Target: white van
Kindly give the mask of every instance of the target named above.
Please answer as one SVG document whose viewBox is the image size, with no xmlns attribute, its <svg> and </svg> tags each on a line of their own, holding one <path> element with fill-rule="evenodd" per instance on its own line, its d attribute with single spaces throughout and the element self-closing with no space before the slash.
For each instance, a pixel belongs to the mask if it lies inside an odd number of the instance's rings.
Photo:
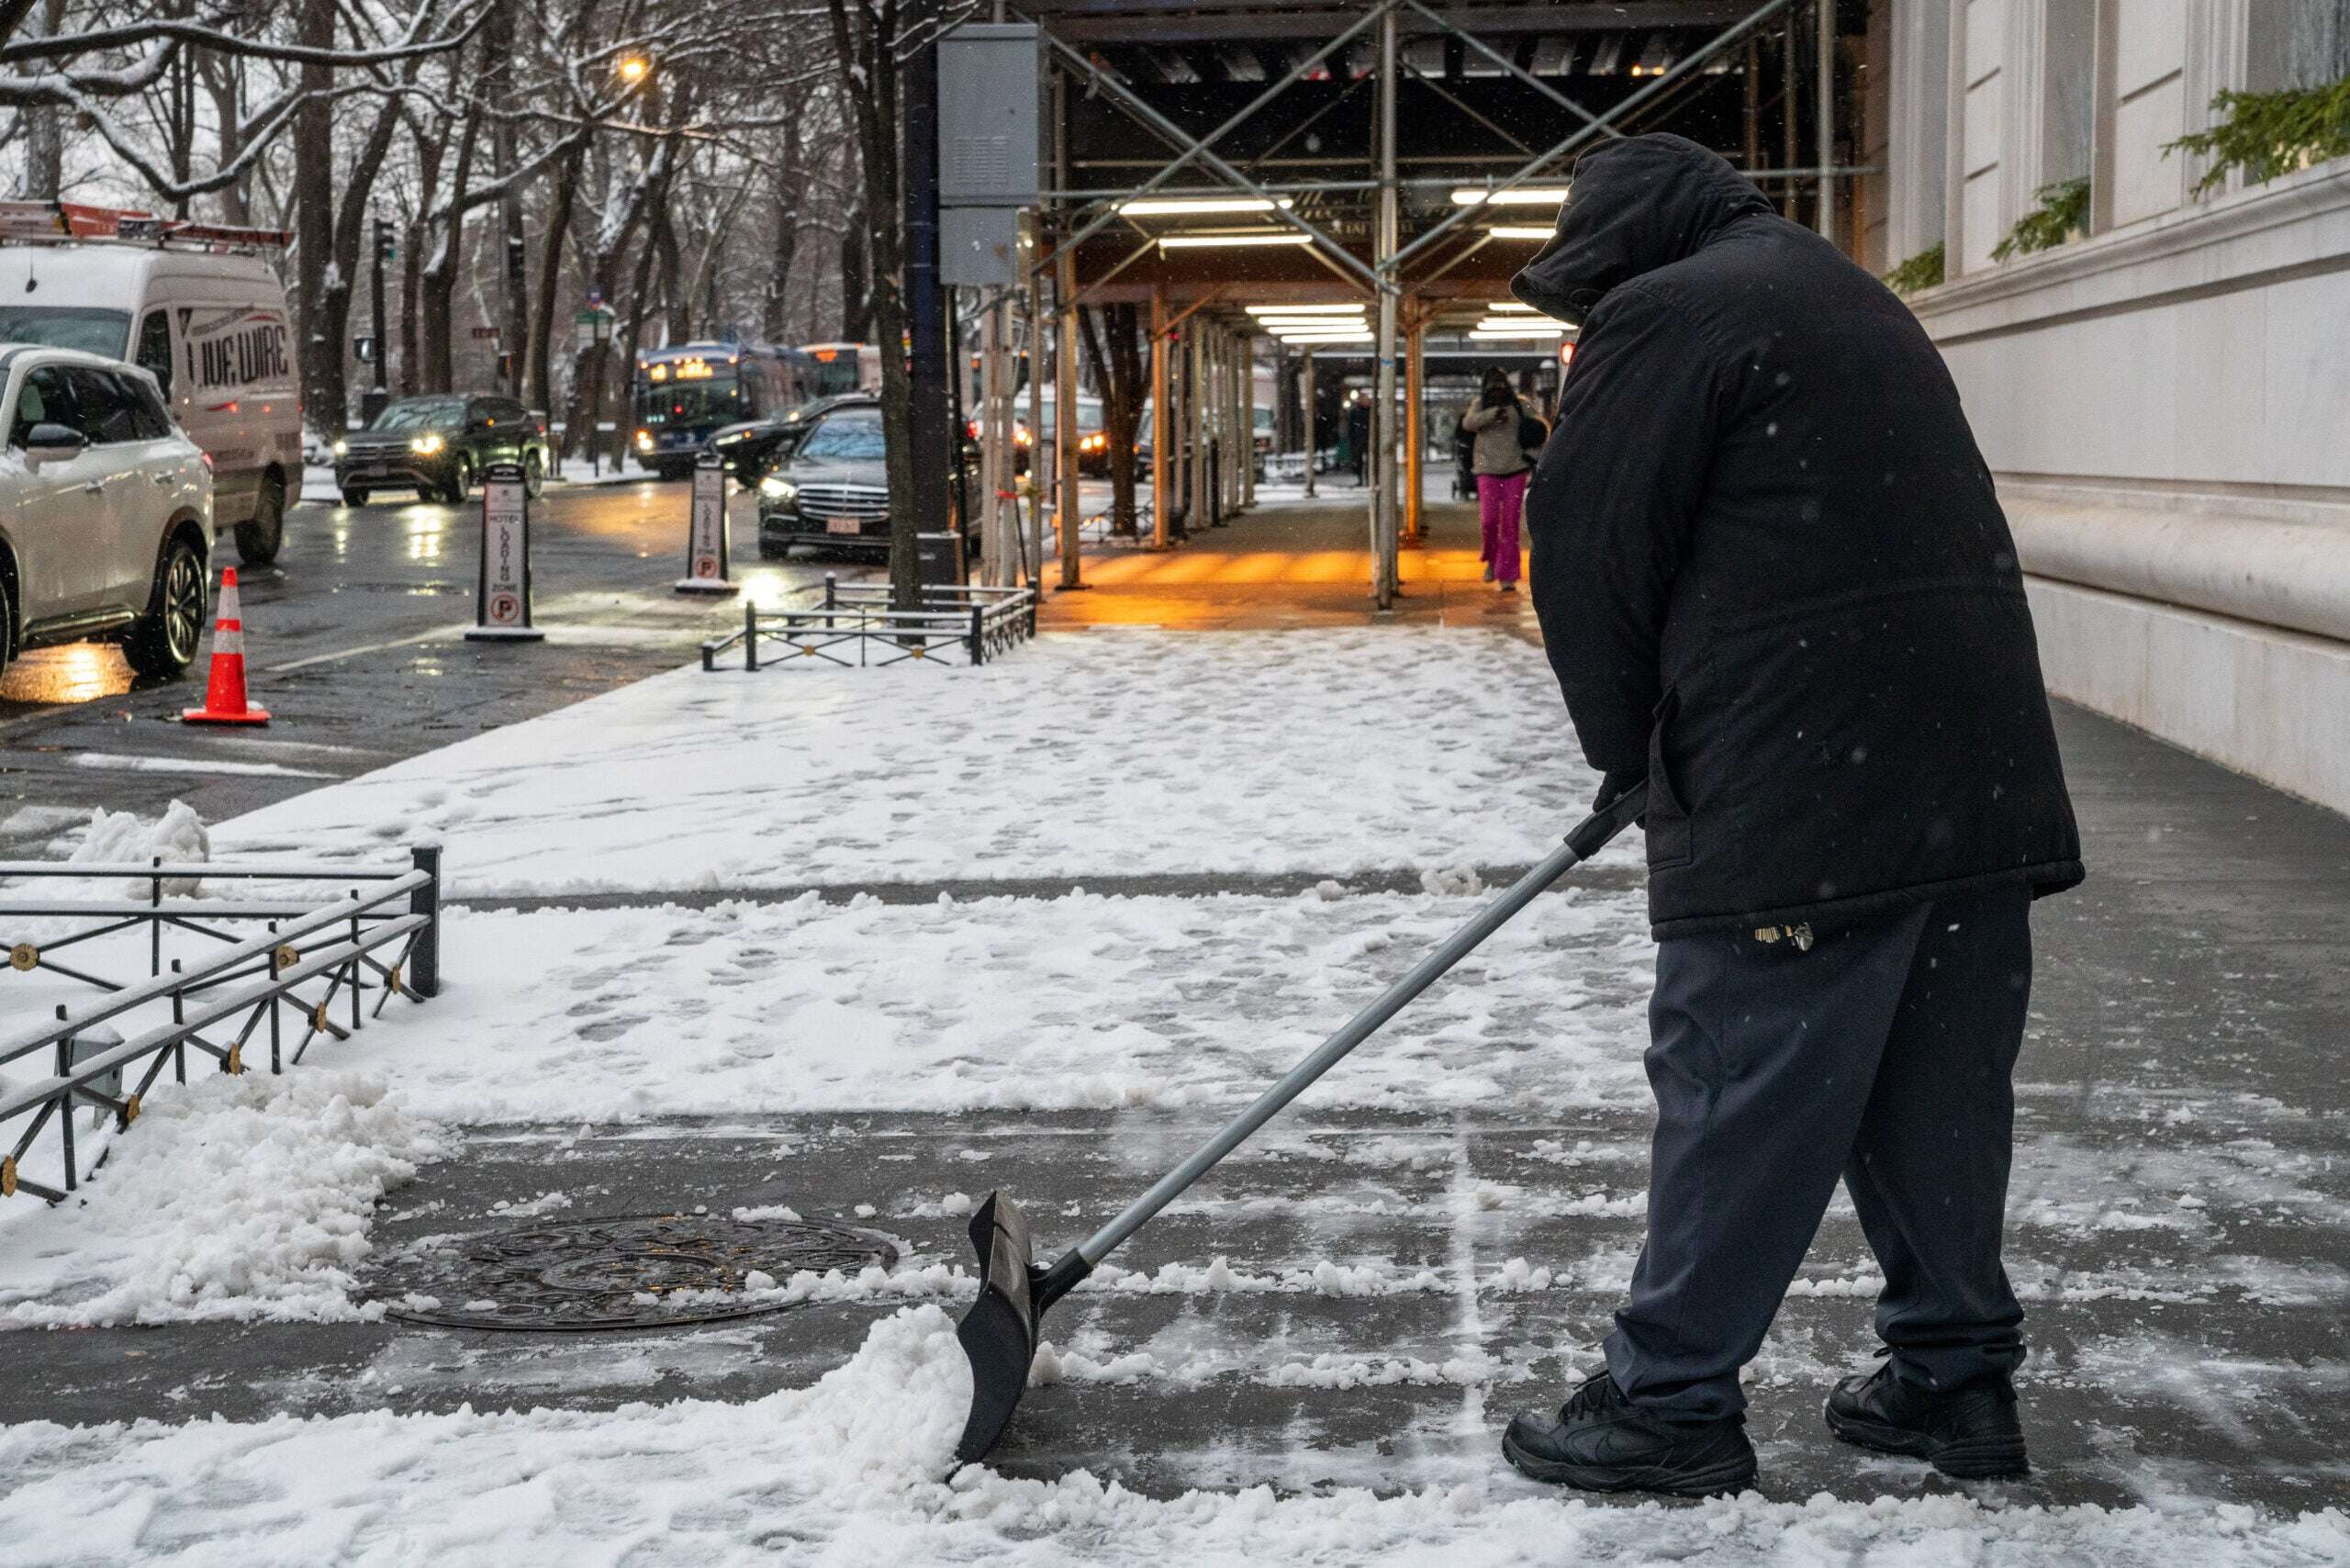
<svg viewBox="0 0 2350 1568">
<path fill-rule="evenodd" d="M 275 558 L 282 543 L 285 508 L 301 482 L 303 425 L 291 325 L 282 286 L 266 252 L 283 241 L 275 232 L 187 223 L 62 203 L 0 201 L 0 341 L 72 348 L 132 362 L 154 375 L 177 422 L 208 456 L 213 466 L 215 528 L 233 531 L 244 563 L 263 566 Z"/>
</svg>

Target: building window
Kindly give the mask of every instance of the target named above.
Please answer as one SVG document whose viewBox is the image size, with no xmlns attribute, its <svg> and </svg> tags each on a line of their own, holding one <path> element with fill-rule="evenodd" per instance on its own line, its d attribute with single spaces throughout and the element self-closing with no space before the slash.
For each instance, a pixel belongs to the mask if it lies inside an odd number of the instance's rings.
<svg viewBox="0 0 2350 1568">
<path fill-rule="evenodd" d="M 2246 89 L 2257 93 L 2324 86 L 2350 76 L 2350 0 L 2263 0 L 2251 7 L 2248 21 Z"/>
</svg>

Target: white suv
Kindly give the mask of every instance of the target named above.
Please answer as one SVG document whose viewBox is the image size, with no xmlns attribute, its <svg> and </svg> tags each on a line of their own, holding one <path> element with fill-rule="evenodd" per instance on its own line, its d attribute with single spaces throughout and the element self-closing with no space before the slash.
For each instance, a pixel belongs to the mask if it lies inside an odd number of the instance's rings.
<svg viewBox="0 0 2350 1568">
<path fill-rule="evenodd" d="M 211 470 L 203 450 L 173 423 L 153 378 L 144 371 L 93 353 L 47 347 L 0 344 L 0 420 L 6 420 L 5 446 L 0 446 L 0 666 L 17 651 L 40 644 L 99 638 L 119 641 L 132 667 L 145 676 L 177 677 L 195 659 L 202 634 L 213 540 Z"/>
</svg>

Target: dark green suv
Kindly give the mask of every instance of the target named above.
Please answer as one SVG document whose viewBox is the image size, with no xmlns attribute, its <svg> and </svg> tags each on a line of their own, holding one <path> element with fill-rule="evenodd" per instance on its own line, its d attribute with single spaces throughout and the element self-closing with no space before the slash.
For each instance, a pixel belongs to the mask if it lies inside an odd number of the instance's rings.
<svg viewBox="0 0 2350 1568">
<path fill-rule="evenodd" d="M 434 395 L 399 399 L 386 406 L 371 425 L 335 442 L 335 477 L 345 506 L 364 506 L 377 488 L 414 488 L 422 500 L 455 503 L 465 499 L 481 471 L 492 463 L 511 462 L 522 466 L 531 495 L 539 494 L 550 463 L 546 422 L 515 399 L 493 395 Z"/>
</svg>

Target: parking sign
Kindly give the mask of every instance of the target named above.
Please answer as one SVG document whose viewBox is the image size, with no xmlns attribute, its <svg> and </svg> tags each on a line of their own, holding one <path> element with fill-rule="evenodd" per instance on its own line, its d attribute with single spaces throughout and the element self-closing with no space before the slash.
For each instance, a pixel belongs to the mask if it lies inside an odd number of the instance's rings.
<svg viewBox="0 0 2350 1568">
<path fill-rule="evenodd" d="M 482 543 L 478 580 L 476 625 L 465 633 L 468 641 L 537 641 L 544 634 L 532 625 L 531 577 L 529 559 L 529 497 L 524 471 L 517 465 L 503 462 L 484 470 L 481 504 Z"/>
</svg>

